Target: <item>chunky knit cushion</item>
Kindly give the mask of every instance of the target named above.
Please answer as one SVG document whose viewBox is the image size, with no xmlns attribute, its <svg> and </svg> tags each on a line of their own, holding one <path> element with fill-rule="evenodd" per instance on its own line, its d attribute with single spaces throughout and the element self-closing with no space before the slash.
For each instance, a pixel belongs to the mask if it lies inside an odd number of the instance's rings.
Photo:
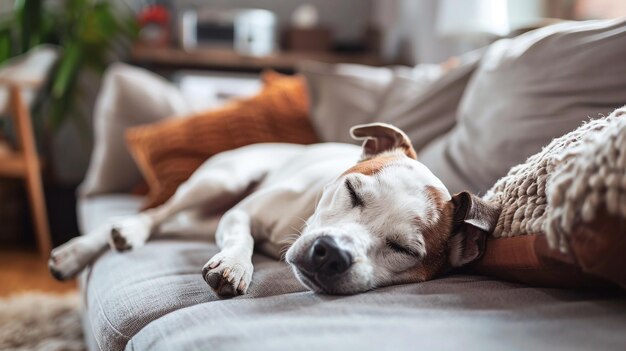
<svg viewBox="0 0 626 351">
<path fill-rule="evenodd" d="M 171 119 L 156 124 L 131 128 L 126 133 L 127 143 L 149 187 L 148 199 L 145 208 L 150 208 L 163 203 L 173 195 L 179 185 L 183 182 L 207 159 L 217 153 L 255 143 L 272 142 L 282 142 L 307 144 L 317 142 L 317 138 L 308 117 L 308 100 L 304 79 L 299 76 L 284 76 L 272 72 L 263 74 L 265 87 L 258 95 L 248 99 L 233 102 L 221 108 L 191 115 L 187 117 Z"/>
<path fill-rule="evenodd" d="M 508 175 L 499 180 L 483 198 L 501 206 L 502 211 L 485 256 L 474 266 L 478 271 L 525 282 L 564 287 L 587 285 L 595 285 L 598 277 L 626 287 L 626 280 L 626 224 L 626 106 L 614 111 L 609 117 L 590 121 L 574 131 L 554 140 L 539 153 L 530 157 L 526 162 L 511 169 Z"/>
</svg>

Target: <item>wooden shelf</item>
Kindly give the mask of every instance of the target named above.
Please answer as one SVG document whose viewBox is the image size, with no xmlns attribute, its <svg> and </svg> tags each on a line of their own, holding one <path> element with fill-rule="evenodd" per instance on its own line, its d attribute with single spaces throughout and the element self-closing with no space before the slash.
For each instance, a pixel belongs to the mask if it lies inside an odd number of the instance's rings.
<svg viewBox="0 0 626 351">
<path fill-rule="evenodd" d="M 268 68 L 293 71 L 301 61 L 317 61 L 331 63 L 352 63 L 377 66 L 384 64 L 377 54 L 357 54 L 322 52 L 283 52 L 261 57 L 253 57 L 241 55 L 232 50 L 224 49 L 201 48 L 190 51 L 172 47 L 160 48 L 149 47 L 140 45 L 135 45 L 132 50 L 131 59 L 134 63 L 144 66 L 157 65 L 182 68 L 195 68 L 212 69 L 219 68 L 249 70 L 260 70 Z"/>
</svg>

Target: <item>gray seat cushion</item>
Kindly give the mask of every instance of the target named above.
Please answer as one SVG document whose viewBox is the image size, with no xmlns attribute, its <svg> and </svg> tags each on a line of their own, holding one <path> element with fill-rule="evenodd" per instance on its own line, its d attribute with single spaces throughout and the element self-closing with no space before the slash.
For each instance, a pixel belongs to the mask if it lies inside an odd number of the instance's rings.
<svg viewBox="0 0 626 351">
<path fill-rule="evenodd" d="M 621 350 L 626 343 L 626 299 L 617 293 L 587 293 L 531 288 L 474 276 L 452 276 L 430 282 L 385 288 L 356 296 L 323 296 L 306 291 L 296 280 L 287 265 L 260 255 L 254 255 L 255 271 L 248 295 L 221 301 L 201 278 L 200 268 L 218 249 L 213 243 L 199 241 L 155 240 L 136 250 L 124 253 L 105 252 L 83 276 L 82 286 L 86 302 L 87 332 L 100 350 L 210 350 L 268 349 L 277 350 L 318 349 L 333 350 L 394 349 L 457 349 L 460 344 L 484 350 L 500 350 L 505 341 L 508 349 L 528 349 L 581 350 L 590 349 Z M 83 229 L 92 228 L 110 216 L 135 213 L 141 203 L 141 198 L 125 195 L 108 195 L 82 200 L 79 209 Z"/>
<path fill-rule="evenodd" d="M 626 335 L 623 331 L 626 321 L 626 301 L 617 294 L 587 294 L 561 290 L 536 289 L 474 276 L 451 276 L 446 278 L 424 283 L 385 288 L 354 296 L 325 296 L 307 292 L 295 293 L 250 300 L 238 300 L 204 303 L 175 311 L 149 324 L 131 339 L 125 350 L 406 350 L 450 350 L 469 349 L 482 350 L 622 350 L 626 342 Z"/>
<path fill-rule="evenodd" d="M 200 269 L 218 250 L 214 244 L 204 242 L 172 240 L 155 240 L 140 248 L 126 253 L 107 252 L 92 267 L 86 283 L 87 314 L 90 320 L 94 337 L 102 350 L 121 350 L 132 337 L 150 322 L 179 309 L 220 300 L 202 278 Z M 255 272 L 248 293 L 233 300 L 272 296 L 305 290 L 294 277 L 287 265 L 260 255 L 254 255 Z"/>
</svg>

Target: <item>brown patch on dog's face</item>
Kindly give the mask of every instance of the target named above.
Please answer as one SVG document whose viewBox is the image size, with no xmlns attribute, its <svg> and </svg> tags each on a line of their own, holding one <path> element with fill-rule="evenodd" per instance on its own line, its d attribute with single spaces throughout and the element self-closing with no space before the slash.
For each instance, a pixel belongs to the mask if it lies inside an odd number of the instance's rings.
<svg viewBox="0 0 626 351">
<path fill-rule="evenodd" d="M 360 162 L 355 165 L 343 173 L 342 176 L 353 173 L 358 173 L 369 176 L 373 175 L 381 171 L 385 167 L 392 163 L 394 160 L 398 160 L 399 157 L 396 155 L 385 155 L 371 158 Z"/>
<path fill-rule="evenodd" d="M 454 207 L 452 201 L 446 201 L 442 191 L 432 186 L 426 186 L 425 190 L 429 199 L 434 206 L 430 208 L 427 216 L 438 219 L 434 222 L 427 225 L 419 225 L 423 234 L 427 253 L 418 269 L 420 275 L 424 281 L 432 279 L 433 277 L 449 268 L 448 259 L 448 245 L 453 225 L 453 221 Z"/>
<path fill-rule="evenodd" d="M 449 202 L 444 199 L 440 190 L 427 186 L 426 191 L 430 200 L 436 205 L 432 210 L 437 213 L 431 213 L 432 218 L 438 218 L 437 222 L 429 226 L 422 226 L 421 230 L 423 234 L 427 253 L 421 265 L 417 270 L 424 281 L 429 280 L 453 268 L 465 265 L 481 257 L 484 250 L 486 236 L 492 232 L 500 212 L 499 207 L 484 201 L 474 195 L 464 192 L 455 195 Z"/>
</svg>

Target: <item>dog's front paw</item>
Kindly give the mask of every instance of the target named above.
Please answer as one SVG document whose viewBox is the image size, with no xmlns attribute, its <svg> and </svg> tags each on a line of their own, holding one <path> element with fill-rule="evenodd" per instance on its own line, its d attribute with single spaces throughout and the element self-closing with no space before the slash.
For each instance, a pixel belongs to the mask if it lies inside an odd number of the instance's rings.
<svg viewBox="0 0 626 351">
<path fill-rule="evenodd" d="M 212 257 L 205 265 L 202 270 L 203 278 L 219 296 L 226 297 L 245 294 L 250 283 L 253 271 L 253 266 L 250 258 L 243 258 L 236 255 L 221 252 Z"/>
<path fill-rule="evenodd" d="M 152 228 L 152 223 L 148 217 L 141 215 L 128 217 L 114 222 L 111 226 L 110 239 L 110 245 L 112 249 L 119 251 L 125 251 L 142 246 L 149 238 Z"/>
<path fill-rule="evenodd" d="M 82 242 L 86 239 L 82 237 L 78 237 L 71 240 L 63 245 L 52 250 L 48 263 L 49 270 L 55 279 L 60 280 L 66 280 L 72 278 L 78 274 L 94 257 L 93 251 L 86 245 Z"/>
</svg>

